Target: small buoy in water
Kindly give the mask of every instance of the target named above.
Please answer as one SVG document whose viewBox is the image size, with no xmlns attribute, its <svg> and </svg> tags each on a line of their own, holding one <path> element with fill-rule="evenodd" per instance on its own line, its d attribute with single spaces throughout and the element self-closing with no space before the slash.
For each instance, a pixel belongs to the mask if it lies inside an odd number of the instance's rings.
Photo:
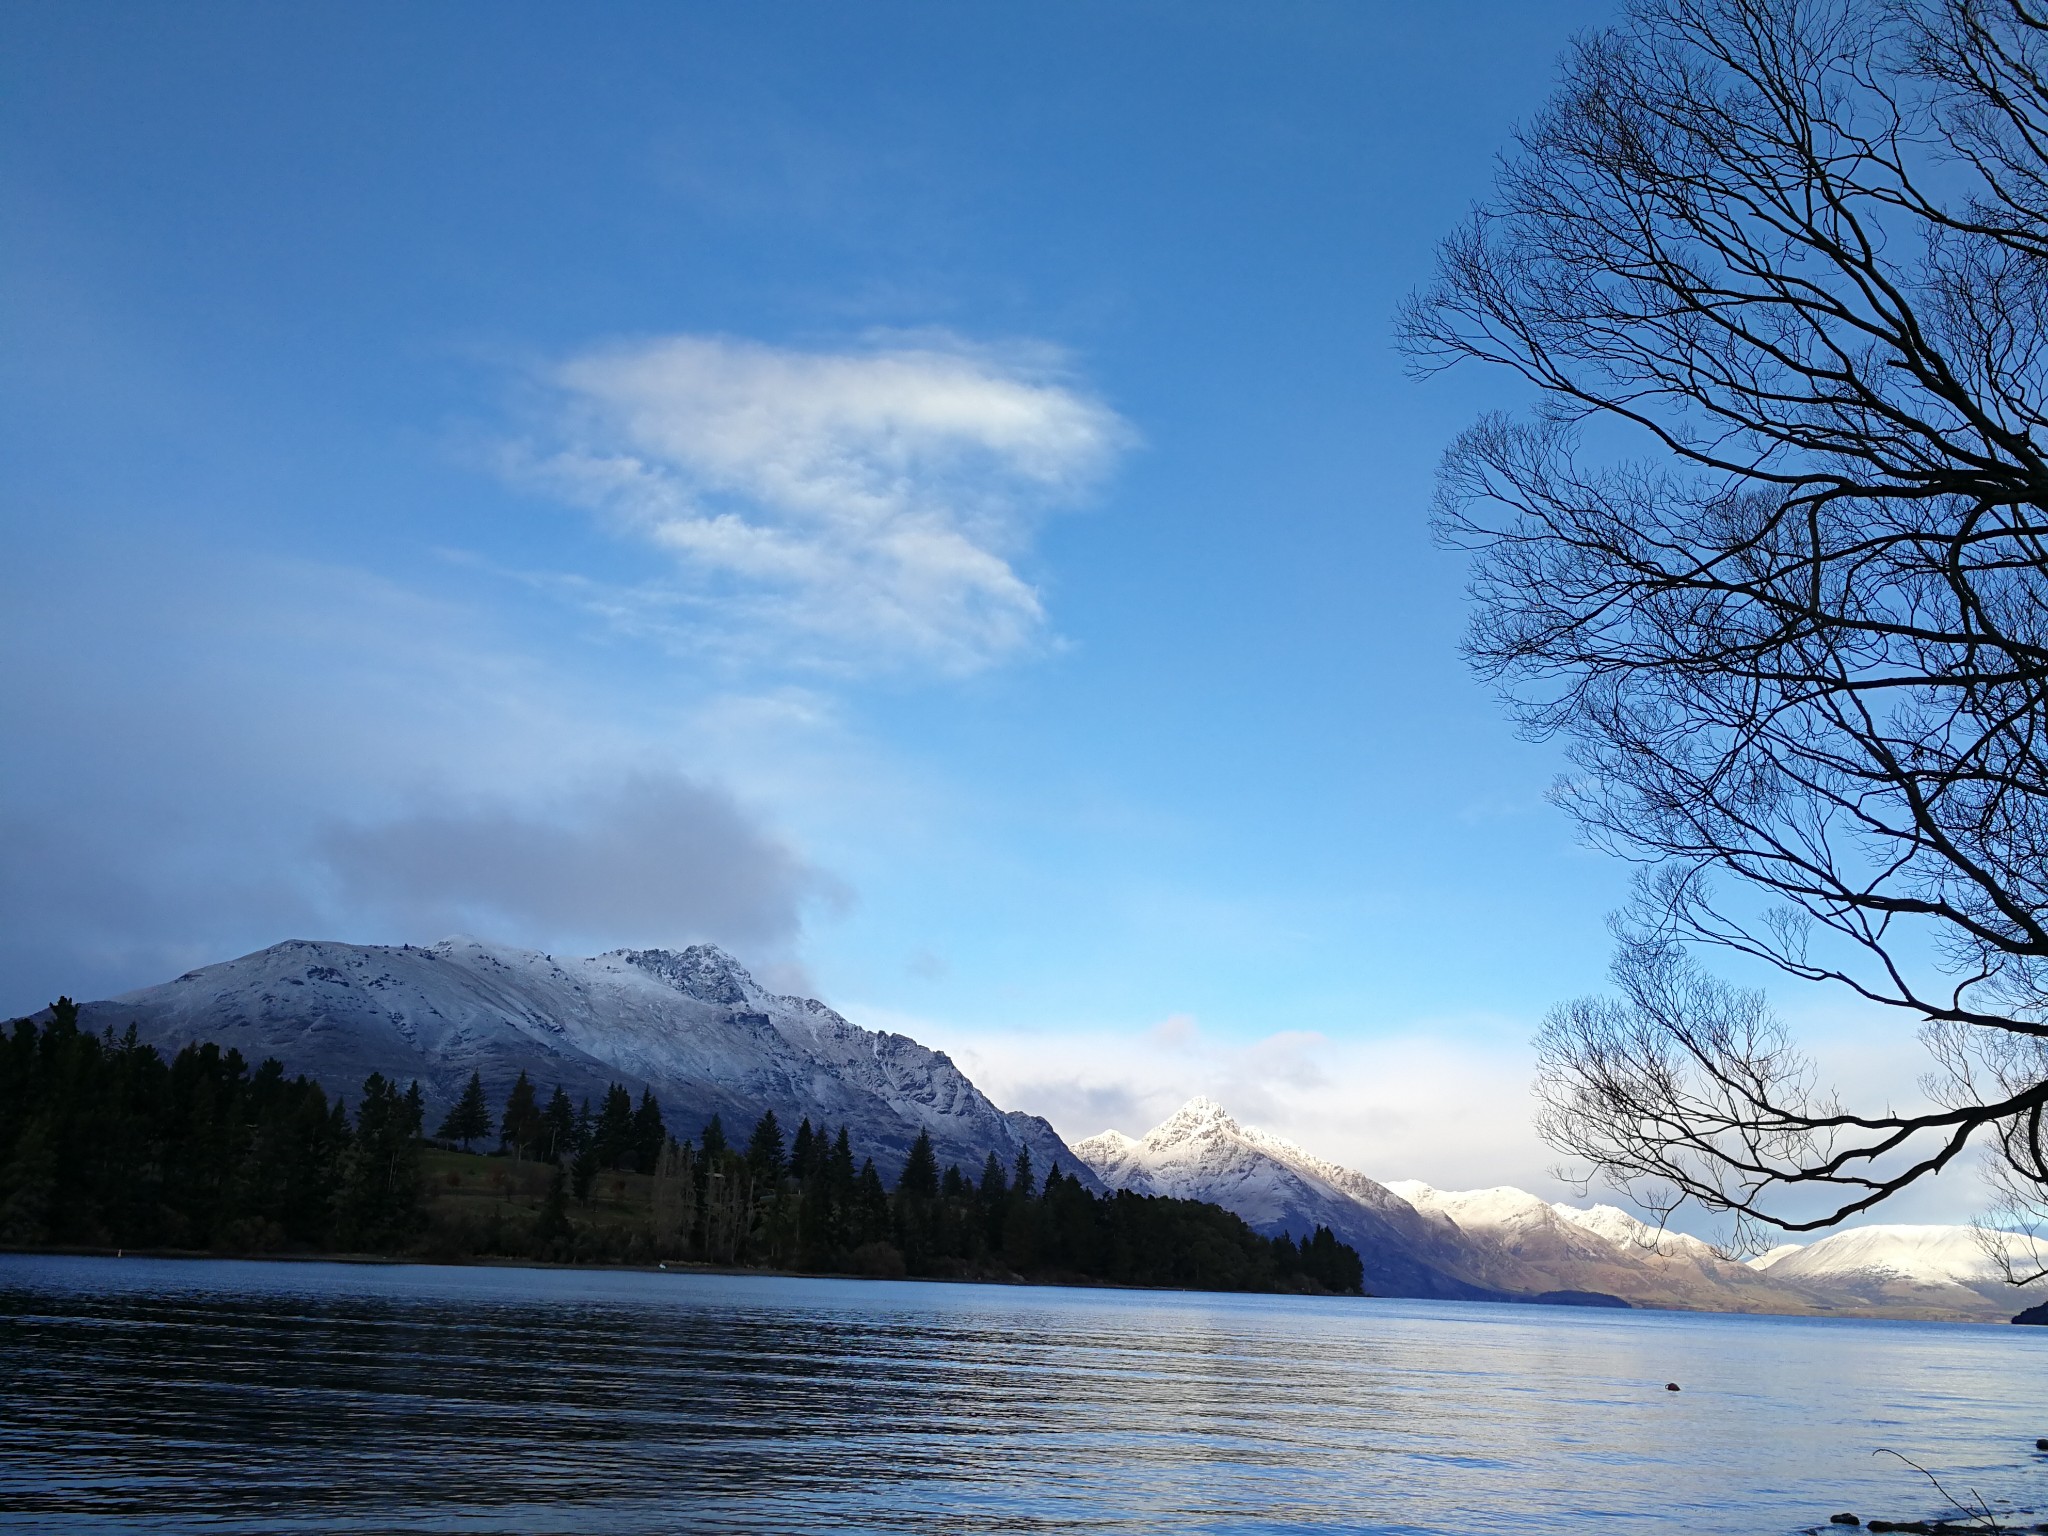
<svg viewBox="0 0 2048 1536">
<path fill-rule="evenodd" d="M 1669 1392 L 1677 1392 L 1681 1390 L 1680 1386 L 1674 1382 L 1667 1382 L 1664 1389 Z"/>
</svg>

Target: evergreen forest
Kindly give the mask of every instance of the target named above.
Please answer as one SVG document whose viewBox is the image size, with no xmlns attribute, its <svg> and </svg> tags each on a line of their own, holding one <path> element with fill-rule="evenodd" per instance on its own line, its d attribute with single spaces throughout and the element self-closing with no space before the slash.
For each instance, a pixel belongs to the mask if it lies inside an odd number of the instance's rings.
<svg viewBox="0 0 2048 1536">
<path fill-rule="evenodd" d="M 922 1135 L 890 1178 L 852 1145 L 846 1130 L 803 1122 L 789 1133 L 770 1110 L 736 1141 L 717 1117 L 679 1141 L 652 1095 L 613 1085 L 596 1107 L 520 1078 L 497 1107 L 474 1075 L 454 1109 L 430 1129 L 419 1088 L 370 1075 L 351 1109 L 315 1082 L 208 1044 L 187 1045 L 168 1061 L 151 1045 L 80 1029 L 76 1006 L 60 998 L 44 1023 L 17 1019 L 0 1038 L 0 1245 L 242 1254 L 325 1253 L 568 1263 L 691 1263 L 827 1273 L 1186 1287 L 1198 1289 L 1359 1293 L 1361 1258 L 1323 1227 L 1302 1240 L 1264 1237 L 1215 1204 L 1120 1192 L 1100 1198 L 1056 1165 L 1040 1174 L 1024 1151 L 1006 1166 L 991 1153 L 979 1169 L 942 1168 Z"/>
</svg>

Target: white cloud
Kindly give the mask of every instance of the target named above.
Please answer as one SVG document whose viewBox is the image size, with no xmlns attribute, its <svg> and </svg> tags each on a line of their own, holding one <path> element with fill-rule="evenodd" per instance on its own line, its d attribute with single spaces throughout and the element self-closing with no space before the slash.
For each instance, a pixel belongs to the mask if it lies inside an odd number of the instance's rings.
<svg viewBox="0 0 2048 1536">
<path fill-rule="evenodd" d="M 1213 1039 L 1190 1014 L 1175 1014 L 1144 1028 L 987 1030 L 857 1004 L 841 1010 L 861 1025 L 898 1031 L 947 1052 L 1000 1107 L 1043 1114 L 1070 1143 L 1110 1127 L 1140 1136 L 1198 1093 L 1220 1102 L 1239 1119 L 1384 1182 L 1415 1177 L 1445 1190 L 1514 1185 L 1549 1199 L 1627 1201 L 1602 1183 L 1585 1192 L 1555 1173 L 1560 1157 L 1534 1133 L 1532 1025 L 1488 1014 L 1419 1021 L 1374 1037 L 1333 1038 L 1313 1031 L 1283 1031 L 1253 1040 Z M 1901 1222 L 1966 1222 L 1983 1206 L 1983 1190 L 1972 1160 L 1895 1198 L 1866 1220 Z M 1677 1226 L 1716 1240 L 1728 1236 L 1724 1219 L 1687 1207 L 1676 1217 Z"/>
<path fill-rule="evenodd" d="M 849 672 L 908 666 L 967 673 L 1027 649 L 1044 635 L 1042 596 L 1017 567 L 1043 514 L 1084 497 L 1134 439 L 1126 422 L 1070 381 L 1049 348 L 977 348 L 947 334 L 885 337 L 854 351 L 801 351 L 718 337 L 677 336 L 594 350 L 565 362 L 549 377 L 559 405 L 550 441 L 514 454 L 515 471 L 674 558 L 672 579 L 588 599 L 624 623 L 680 635 L 693 647 Z"/>
<path fill-rule="evenodd" d="M 1547 1171 L 1556 1158 L 1533 1134 L 1530 1087 L 1533 1065 L 1526 1025 L 1493 1017 L 1435 1021 L 1374 1038 L 1341 1039 L 1294 1029 L 1247 1041 L 1211 1038 L 1191 1015 L 1174 1014 L 1146 1028 L 1127 1030 L 982 1030 L 856 1005 L 843 1011 L 865 1026 L 893 1029 L 947 1051 L 999 1106 L 1042 1114 L 1071 1142 L 1110 1127 L 1139 1136 L 1198 1093 L 1216 1099 L 1241 1120 L 1294 1140 L 1308 1150 L 1384 1180 L 1416 1176 L 1447 1189 L 1513 1182 L 1556 1198 L 1571 1192 Z"/>
</svg>

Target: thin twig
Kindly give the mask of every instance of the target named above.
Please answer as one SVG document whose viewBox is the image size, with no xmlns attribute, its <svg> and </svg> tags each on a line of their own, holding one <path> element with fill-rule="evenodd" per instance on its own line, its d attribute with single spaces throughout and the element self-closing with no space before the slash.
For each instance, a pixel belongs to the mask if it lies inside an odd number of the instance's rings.
<svg viewBox="0 0 2048 1536">
<path fill-rule="evenodd" d="M 1931 1472 L 1897 1451 L 1879 1447 L 1872 1455 L 1885 1454 L 1892 1455 L 1925 1477 L 1951 1506 L 1972 1520 L 1980 1517 L 1971 1513 L 1970 1508 L 1949 1492 Z M 1970 1492 L 1977 1503 L 1983 1522 L 1995 1536 L 2002 1536 L 2003 1531 L 1980 1493 L 1972 1487 Z"/>
</svg>

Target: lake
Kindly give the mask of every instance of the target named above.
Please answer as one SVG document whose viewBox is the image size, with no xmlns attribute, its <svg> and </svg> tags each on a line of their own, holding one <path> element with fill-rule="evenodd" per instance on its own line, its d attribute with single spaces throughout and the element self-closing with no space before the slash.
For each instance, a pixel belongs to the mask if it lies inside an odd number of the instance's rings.
<svg viewBox="0 0 2048 1536">
<path fill-rule="evenodd" d="M 2048 1429 L 2048 1329 L 1716 1316 L 1490 1305 L 614 1272 L 0 1255 L 0 1529 L 37 1531 L 522 1533 L 833 1532 L 1791 1532 L 1842 1510 L 1896 1518 L 1941 1512 L 1925 1481 L 1874 1449 L 1888 1446 L 1997 1501 L 2048 1508 L 2048 1461 L 2030 1448 Z"/>
</svg>

